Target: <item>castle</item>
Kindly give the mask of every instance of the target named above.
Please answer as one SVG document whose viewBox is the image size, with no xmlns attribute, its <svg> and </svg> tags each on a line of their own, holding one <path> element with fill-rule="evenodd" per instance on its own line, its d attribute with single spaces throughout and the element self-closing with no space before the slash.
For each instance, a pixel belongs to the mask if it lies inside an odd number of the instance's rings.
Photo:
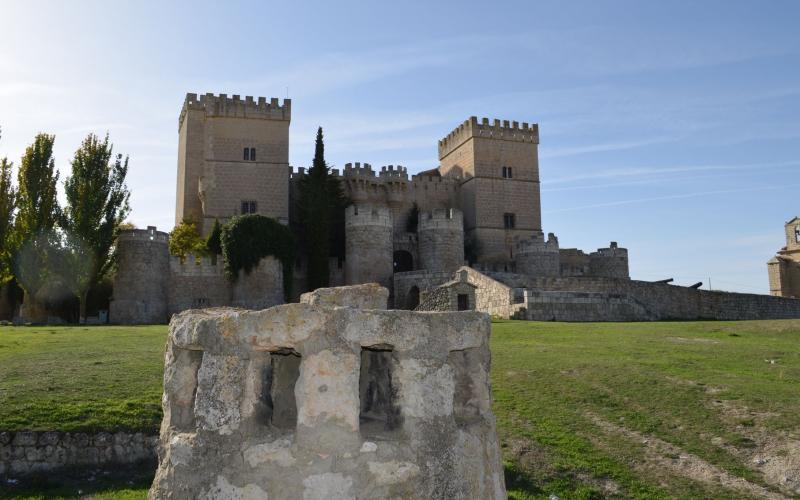
<svg viewBox="0 0 800 500">
<path fill-rule="evenodd" d="M 716 313 L 716 298 L 703 307 L 695 289 L 684 289 L 675 308 L 640 296 L 654 293 L 652 283 L 630 281 L 627 250 L 614 243 L 593 252 L 560 248 L 555 234 L 542 232 L 538 147 L 539 125 L 471 117 L 438 142 L 439 167 L 410 176 L 403 166 L 387 165 L 377 170 L 365 162 L 347 163 L 342 170 L 333 169 L 353 203 L 345 212 L 345 257 L 331 260 L 330 286 L 376 282 L 390 289 L 394 308 L 416 309 L 435 289 L 453 281 L 458 270 L 476 287 L 474 307 L 500 316 L 540 319 L 621 320 L 728 316 Z M 290 100 L 206 94 L 187 94 L 180 112 L 175 223 L 191 218 L 207 236 L 216 219 L 223 223 L 240 214 L 258 213 L 288 224 L 297 219 L 293 209 L 304 168 L 292 169 L 289 164 Z M 112 322 L 162 322 L 185 308 L 229 305 L 262 306 L 281 302 L 280 294 L 269 288 L 280 286 L 282 269 L 273 259 L 265 259 L 256 272 L 231 282 L 224 277 L 221 262 L 206 258 L 180 261 L 167 255 L 167 235 L 152 228 L 124 233 L 119 241 L 120 265 L 110 312 Z M 293 273 L 295 298 L 307 290 L 304 265 L 299 258 Z M 662 284 L 673 292 L 681 287 Z"/>
<path fill-rule="evenodd" d="M 768 272 L 771 295 L 775 296 L 800 298 L 800 217 L 796 217 L 784 224 L 786 244 L 768 263 Z"/>
</svg>

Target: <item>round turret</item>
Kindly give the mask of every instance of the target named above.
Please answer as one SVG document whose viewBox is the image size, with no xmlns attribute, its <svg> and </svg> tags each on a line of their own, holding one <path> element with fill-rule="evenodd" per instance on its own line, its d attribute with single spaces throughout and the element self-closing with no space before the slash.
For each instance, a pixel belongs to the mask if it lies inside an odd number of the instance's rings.
<svg viewBox="0 0 800 500">
<path fill-rule="evenodd" d="M 537 234 L 528 238 L 523 238 L 517 241 L 515 257 L 516 269 L 518 273 L 533 277 L 558 277 L 560 274 L 560 260 L 558 240 L 553 233 L 549 233 L 546 242 L 542 234 Z"/>
<path fill-rule="evenodd" d="M 134 324 L 139 323 L 165 323 L 168 319 L 166 289 L 169 271 L 168 233 L 157 231 L 155 226 L 150 226 L 145 230 L 127 230 L 120 233 L 117 240 L 117 251 L 118 267 L 113 286 L 113 295 L 110 305 L 110 321 L 114 323 Z"/>
<path fill-rule="evenodd" d="M 420 268 L 431 271 L 453 272 L 464 264 L 464 245 L 463 216 L 461 211 L 456 209 L 436 209 L 429 212 L 421 212 L 419 217 L 418 230 Z"/>
<path fill-rule="evenodd" d="M 387 287 L 391 286 L 393 271 L 393 220 L 389 208 L 364 204 L 348 206 L 345 212 L 345 279 L 347 284 L 358 284 L 376 282 Z"/>
<path fill-rule="evenodd" d="M 589 274 L 594 277 L 629 279 L 628 251 L 624 248 L 619 248 L 616 242 L 611 242 L 609 248 L 601 248 L 589 255 Z"/>
</svg>

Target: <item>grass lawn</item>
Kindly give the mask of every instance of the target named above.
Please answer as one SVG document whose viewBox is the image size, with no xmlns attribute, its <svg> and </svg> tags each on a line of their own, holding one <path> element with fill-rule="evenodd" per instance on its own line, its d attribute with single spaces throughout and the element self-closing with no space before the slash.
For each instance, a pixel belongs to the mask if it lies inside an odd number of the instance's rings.
<svg viewBox="0 0 800 500">
<path fill-rule="evenodd" d="M 83 327 L 0 327 L 0 430 L 61 430 L 65 431 L 124 430 L 156 432 L 160 423 L 164 349 L 167 326 L 87 326 Z"/>
<path fill-rule="evenodd" d="M 800 476 L 800 321 L 583 324 L 500 321 L 494 323 L 492 336 L 494 409 L 507 466 L 507 483 L 510 498 L 625 498 L 748 498 L 792 493 L 783 480 Z M 130 327 L 0 328 L 0 430 L 34 429 L 89 430 L 104 428 L 155 431 L 159 425 L 162 363 L 166 327 Z M 114 483 L 113 477 L 94 488 L 83 488 L 84 494 L 100 491 L 96 498 L 145 498 L 147 479 Z M 30 485 L 5 492 L 36 497 L 75 494 L 76 484 L 54 489 Z"/>
</svg>

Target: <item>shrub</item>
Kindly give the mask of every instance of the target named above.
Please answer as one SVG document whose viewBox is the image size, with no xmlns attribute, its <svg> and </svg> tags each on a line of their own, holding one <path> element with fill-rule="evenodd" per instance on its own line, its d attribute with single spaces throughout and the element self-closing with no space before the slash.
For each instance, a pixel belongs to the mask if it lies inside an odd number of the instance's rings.
<svg viewBox="0 0 800 500">
<path fill-rule="evenodd" d="M 249 214 L 233 218 L 222 230 L 221 238 L 222 254 L 224 258 L 226 272 L 230 279 L 235 280 L 241 270 L 248 274 L 265 256 L 273 256 L 281 262 L 283 271 L 283 288 L 286 301 L 290 298 L 295 249 L 294 238 L 289 228 L 281 224 L 274 219 L 256 214 Z"/>
</svg>

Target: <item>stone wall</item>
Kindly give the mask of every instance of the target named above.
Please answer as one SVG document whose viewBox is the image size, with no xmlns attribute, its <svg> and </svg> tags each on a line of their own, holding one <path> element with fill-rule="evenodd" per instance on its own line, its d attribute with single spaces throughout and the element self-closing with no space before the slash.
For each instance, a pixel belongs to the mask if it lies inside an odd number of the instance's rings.
<svg viewBox="0 0 800 500">
<path fill-rule="evenodd" d="M 157 436 L 151 436 L 140 433 L 113 433 L 101 432 L 96 434 L 59 432 L 52 431 L 46 432 L 22 431 L 18 432 L 0 432 L 0 478 L 48 472 L 67 467 L 94 466 L 113 464 L 127 464 L 156 459 Z"/>
<path fill-rule="evenodd" d="M 469 282 L 476 286 L 476 310 L 485 312 L 493 316 L 504 318 L 514 317 L 520 309 L 524 307 L 523 300 L 522 289 L 515 289 L 505 284 L 471 268 L 467 267 L 461 269 L 467 271 Z"/>
<path fill-rule="evenodd" d="M 519 310 L 513 317 L 520 319 L 543 321 L 608 321 L 612 322 L 633 321 L 646 321 L 656 319 L 640 304 L 635 300 L 625 295 L 583 292 L 531 292 L 525 289 L 524 302 L 524 308 Z"/>
<path fill-rule="evenodd" d="M 151 229 L 145 230 L 123 231 L 117 243 L 120 254 L 119 269 L 115 277 L 108 321 L 119 324 L 166 323 L 170 316 L 185 310 L 211 307 L 232 306 L 253 309 L 260 309 L 284 303 L 282 264 L 272 256 L 264 258 L 249 274 L 242 271 L 233 283 L 225 274 L 223 260 L 189 255 L 184 259 L 168 254 L 168 234 Z"/>
<path fill-rule="evenodd" d="M 396 273 L 393 276 L 394 289 L 393 302 L 395 309 L 415 309 L 419 304 L 420 299 L 425 292 L 428 292 L 453 279 L 453 273 L 445 272 L 435 272 L 424 270 Z M 411 297 L 414 295 L 413 290 L 416 290 L 417 303 L 412 303 Z"/>
<path fill-rule="evenodd" d="M 552 291 L 583 293 L 588 292 L 611 294 L 628 297 L 642 306 L 648 314 L 640 320 L 656 319 L 661 320 L 687 320 L 708 319 L 731 320 L 777 319 L 800 318 L 800 300 L 765 295 L 734 293 L 718 291 L 707 291 L 666 284 L 623 279 L 601 278 L 533 278 L 511 273 L 488 273 L 491 278 L 515 289 L 528 289 L 532 291 Z"/>
<path fill-rule="evenodd" d="M 185 312 L 172 318 L 165 363 L 164 414 L 159 445 L 159 465 L 149 498 L 221 498 L 320 499 L 451 498 L 505 499 L 502 462 L 491 408 L 489 334 L 489 316 L 477 312 L 425 313 L 289 304 L 260 311 L 221 309 Z"/>
</svg>

